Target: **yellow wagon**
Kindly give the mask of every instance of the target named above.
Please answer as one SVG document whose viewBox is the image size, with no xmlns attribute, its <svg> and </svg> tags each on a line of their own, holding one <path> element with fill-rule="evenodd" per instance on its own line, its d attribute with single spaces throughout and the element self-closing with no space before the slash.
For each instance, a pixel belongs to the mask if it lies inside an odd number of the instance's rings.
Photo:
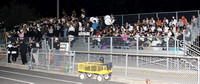
<svg viewBox="0 0 200 84">
<path fill-rule="evenodd" d="M 111 78 L 112 70 L 112 63 L 103 63 L 89 62 L 85 62 L 81 63 L 78 63 L 78 72 L 80 73 L 79 77 L 81 78 L 79 79 L 86 79 L 88 76 L 88 78 L 92 78 L 94 76 L 92 75 L 97 75 L 96 79 L 99 81 L 108 80 Z"/>
</svg>

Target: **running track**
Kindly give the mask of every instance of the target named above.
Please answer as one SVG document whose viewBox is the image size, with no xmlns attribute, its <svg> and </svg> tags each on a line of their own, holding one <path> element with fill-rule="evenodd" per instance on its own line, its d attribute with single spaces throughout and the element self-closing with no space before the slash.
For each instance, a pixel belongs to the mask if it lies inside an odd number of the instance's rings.
<svg viewBox="0 0 200 84">
<path fill-rule="evenodd" d="M 125 84 L 123 83 L 110 81 L 98 82 L 97 80 L 93 79 L 80 80 L 79 77 L 72 76 L 66 75 L 55 74 L 42 72 L 35 71 L 29 70 L 27 70 L 12 68 L 0 66 L 0 84 Z"/>
</svg>

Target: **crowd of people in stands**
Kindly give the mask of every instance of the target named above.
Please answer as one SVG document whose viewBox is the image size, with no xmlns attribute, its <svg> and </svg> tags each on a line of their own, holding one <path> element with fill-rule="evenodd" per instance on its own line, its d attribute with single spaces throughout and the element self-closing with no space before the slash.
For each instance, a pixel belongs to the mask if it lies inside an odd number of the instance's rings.
<svg viewBox="0 0 200 84">
<path fill-rule="evenodd" d="M 79 18 L 75 17 L 72 13 L 72 16 L 66 16 L 59 19 L 55 18 L 43 18 L 39 20 L 34 21 L 30 21 L 27 23 L 23 23 L 19 25 L 15 26 L 13 30 L 9 32 L 6 32 L 6 37 L 10 38 L 11 37 L 20 37 L 21 41 L 24 37 L 34 37 L 36 41 L 40 41 L 42 37 L 67 37 L 71 35 L 76 37 L 79 36 L 79 32 L 90 32 L 89 36 L 93 36 L 110 37 L 117 37 L 126 36 L 130 37 L 134 36 L 138 37 L 142 37 L 149 36 L 147 37 L 158 36 L 169 36 L 167 37 L 175 36 L 181 36 L 184 29 L 188 29 L 188 27 L 190 24 L 188 20 L 183 16 L 178 20 L 173 17 L 169 19 L 168 20 L 165 16 L 162 20 L 158 17 L 156 19 L 152 17 L 141 20 L 138 20 L 138 21 L 134 23 L 130 23 L 126 22 L 127 23 L 123 26 L 116 24 L 114 24 L 110 26 L 106 26 L 102 18 L 99 18 L 99 20 L 97 24 L 96 21 L 93 23 L 88 20 L 88 22 L 85 18 Z M 191 21 L 195 20 L 196 18 L 197 17 L 193 16 Z"/>
<path fill-rule="evenodd" d="M 49 37 L 65 37 L 63 38 L 71 37 L 75 37 L 80 36 L 79 32 L 86 32 L 90 33 L 86 36 L 95 37 L 122 37 L 122 41 L 127 41 L 127 39 L 123 37 L 126 37 L 146 37 L 144 38 L 157 36 L 158 37 L 175 37 L 180 40 L 184 39 L 183 38 L 183 30 L 189 30 L 190 22 L 191 21 L 192 22 L 196 19 L 195 15 L 193 15 L 191 20 L 188 20 L 183 16 L 177 20 L 175 17 L 169 18 L 164 17 L 163 19 L 159 18 L 160 17 L 155 18 L 151 17 L 141 20 L 132 23 L 126 22 L 124 26 L 117 24 L 109 25 L 105 25 L 103 18 L 97 17 L 95 18 L 98 18 L 98 23 L 96 20 L 92 22 L 89 21 L 91 20 L 87 20 L 85 16 L 83 17 L 78 18 L 73 14 L 70 16 L 65 16 L 61 18 L 44 18 L 34 21 L 29 21 L 29 22 L 14 26 L 13 30 L 6 32 L 5 35 L 8 38 L 16 37 L 20 37 L 20 40 L 22 40 L 26 37 L 33 37 L 35 41 L 34 40 L 35 43 L 40 41 L 44 38 Z M 190 32 L 189 32 L 185 35 L 189 38 L 190 36 Z M 14 54 L 13 61 L 16 61 L 16 57 Z M 95 39 L 97 40 L 99 44 L 100 43 L 100 39 Z M 15 43 L 13 44 L 16 44 L 15 47 L 19 46 Z M 12 44 L 11 43 L 10 40 L 8 43 Z M 27 63 L 25 61 L 23 64 Z M 151 41 L 152 43 L 152 38 Z"/>
</svg>

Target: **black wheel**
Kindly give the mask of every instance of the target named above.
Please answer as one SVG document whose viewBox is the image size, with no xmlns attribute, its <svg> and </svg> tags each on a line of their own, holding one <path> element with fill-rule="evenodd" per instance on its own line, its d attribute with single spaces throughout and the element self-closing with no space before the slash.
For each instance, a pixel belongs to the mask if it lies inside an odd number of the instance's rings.
<svg viewBox="0 0 200 84">
<path fill-rule="evenodd" d="M 80 79 L 82 80 L 86 79 L 86 74 L 84 73 L 80 73 L 79 76 Z"/>
<path fill-rule="evenodd" d="M 103 82 L 104 80 L 104 79 L 102 75 L 97 75 L 96 79 L 98 80 L 96 81 Z"/>
<path fill-rule="evenodd" d="M 112 77 L 108 74 L 105 74 L 104 77 L 105 80 L 110 80 L 111 78 Z"/>
<path fill-rule="evenodd" d="M 93 76 L 93 74 L 91 73 L 86 73 L 86 74 L 88 78 L 92 78 Z"/>
</svg>

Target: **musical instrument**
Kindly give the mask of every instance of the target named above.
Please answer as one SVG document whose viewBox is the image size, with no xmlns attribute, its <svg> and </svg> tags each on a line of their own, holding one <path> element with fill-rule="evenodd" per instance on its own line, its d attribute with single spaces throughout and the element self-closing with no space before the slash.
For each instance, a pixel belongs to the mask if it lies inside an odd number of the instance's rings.
<svg viewBox="0 0 200 84">
<path fill-rule="evenodd" d="M 95 20 L 97 24 L 99 21 L 100 20 L 96 17 L 97 18 L 94 17 L 90 17 L 89 21 L 90 19 L 90 22 L 94 23 L 94 19 Z"/>
<path fill-rule="evenodd" d="M 112 25 L 115 21 L 114 17 L 109 16 L 111 15 L 107 15 L 105 16 L 104 17 L 104 23 L 107 25 Z"/>
</svg>

